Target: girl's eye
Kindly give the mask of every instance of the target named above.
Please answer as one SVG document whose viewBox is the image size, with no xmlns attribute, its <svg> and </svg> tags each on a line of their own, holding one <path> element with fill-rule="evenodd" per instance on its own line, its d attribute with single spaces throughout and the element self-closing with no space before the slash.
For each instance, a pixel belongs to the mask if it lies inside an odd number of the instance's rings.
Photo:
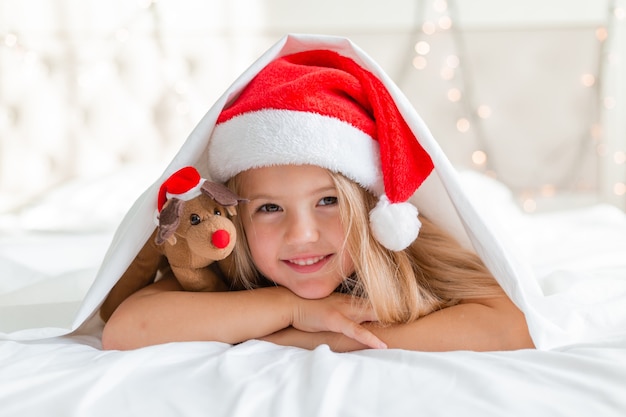
<svg viewBox="0 0 626 417">
<path fill-rule="evenodd" d="M 257 211 L 262 212 L 272 213 L 277 212 L 281 210 L 280 206 L 279 206 L 275 204 L 268 203 L 261 206 L 257 209 Z"/>
<path fill-rule="evenodd" d="M 318 204 L 322 206 L 333 205 L 337 204 L 338 199 L 337 198 L 337 197 L 332 196 L 328 196 L 321 199 Z"/>
<path fill-rule="evenodd" d="M 201 222 L 201 218 L 197 213 L 196 215 L 195 213 L 190 215 L 190 221 L 191 225 L 197 225 Z"/>
</svg>

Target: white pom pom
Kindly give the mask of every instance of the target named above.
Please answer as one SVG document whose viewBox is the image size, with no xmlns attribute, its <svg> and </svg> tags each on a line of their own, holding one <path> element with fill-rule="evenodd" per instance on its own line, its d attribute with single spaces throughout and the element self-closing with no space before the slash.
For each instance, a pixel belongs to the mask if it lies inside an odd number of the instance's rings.
<svg viewBox="0 0 626 417">
<path fill-rule="evenodd" d="M 407 202 L 391 204 L 386 196 L 382 195 L 375 208 L 370 211 L 370 227 L 375 238 L 385 247 L 393 251 L 401 251 L 410 245 L 417 237 L 421 227 L 421 223 L 418 217 L 418 211 L 415 206 Z"/>
</svg>

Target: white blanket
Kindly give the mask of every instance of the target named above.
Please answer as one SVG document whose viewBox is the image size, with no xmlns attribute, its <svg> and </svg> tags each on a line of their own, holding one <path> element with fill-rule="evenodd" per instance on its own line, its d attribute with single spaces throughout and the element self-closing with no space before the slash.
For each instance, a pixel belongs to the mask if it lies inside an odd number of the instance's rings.
<svg viewBox="0 0 626 417">
<path fill-rule="evenodd" d="M 0 378 L 0 416 L 147 416 L 302 417 L 355 416 L 364 417 L 424 415 L 429 416 L 585 416 L 620 417 L 626 409 L 626 364 L 625 343 L 603 346 L 580 346 L 557 351 L 525 351 L 484 353 L 464 352 L 438 353 L 409 352 L 399 350 L 358 352 L 338 355 L 324 346 L 312 351 L 281 347 L 264 342 L 252 341 L 233 347 L 224 344 L 196 342 L 160 345 L 128 352 L 103 352 L 77 340 L 73 343 L 23 344 L 19 342 L 6 342 L 1 345 L 2 371 Z"/>
<path fill-rule="evenodd" d="M 78 196 L 83 192 L 115 195 L 124 183 L 129 193 L 142 193 L 113 236 L 112 228 L 133 198 L 116 198 L 122 206 L 89 215 L 89 205 L 75 212 L 77 201 L 68 201 L 62 189 L 27 210 L 0 218 L 0 257 L 0 415 L 152 415 L 276 416 L 385 415 L 501 415 L 624 415 L 626 404 L 626 215 L 614 207 L 604 206 L 533 216 L 520 213 L 506 187 L 471 172 L 457 175 L 424 125 L 395 86 L 364 53 L 344 39 L 293 35 L 282 40 L 237 80 L 200 123 L 164 173 L 142 167 L 95 183 L 77 184 L 69 195 Z M 161 179 L 180 166 L 191 164 L 203 169 L 207 141 L 220 108 L 264 65 L 278 55 L 321 46 L 337 49 L 362 62 L 386 83 L 410 125 L 435 162 L 436 170 L 414 200 L 421 210 L 446 226 L 463 242 L 473 245 L 527 317 L 538 350 L 489 353 L 456 352 L 426 353 L 395 350 L 334 354 L 323 346 L 311 352 L 252 340 L 235 347 L 212 342 L 174 343 L 126 352 L 102 352 L 99 337 L 102 325 L 95 313 L 102 299 L 132 259 L 154 227 L 151 220 L 156 191 Z M 33 214 L 56 212 L 75 215 L 53 216 L 32 227 Z M 134 187 L 127 188 L 131 172 L 146 172 Z M 13 227 L 22 220 L 24 227 Z"/>
</svg>

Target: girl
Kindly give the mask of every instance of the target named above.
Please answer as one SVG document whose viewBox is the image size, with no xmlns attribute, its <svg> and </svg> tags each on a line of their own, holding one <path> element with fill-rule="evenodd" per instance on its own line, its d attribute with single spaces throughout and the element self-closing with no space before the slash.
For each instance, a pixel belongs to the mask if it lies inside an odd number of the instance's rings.
<svg viewBox="0 0 626 417">
<path fill-rule="evenodd" d="M 329 50 L 312 50 L 282 57 L 267 65 L 220 115 L 208 146 L 209 170 L 212 180 L 224 182 L 249 202 L 239 207 L 237 247 L 231 260 L 220 264 L 225 279 L 235 291 L 207 293 L 184 292 L 171 276 L 132 294 L 114 313 L 103 331 L 104 348 L 125 349 L 172 341 L 207 340 L 235 343 L 257 338 L 281 344 L 313 348 L 323 343 L 338 351 L 391 347 L 420 350 L 501 350 L 533 347 L 524 316 L 505 294 L 476 254 L 464 248 L 440 226 L 421 215 L 409 199 L 434 170 L 429 154 L 418 143 L 381 81 L 351 59 Z"/>
</svg>

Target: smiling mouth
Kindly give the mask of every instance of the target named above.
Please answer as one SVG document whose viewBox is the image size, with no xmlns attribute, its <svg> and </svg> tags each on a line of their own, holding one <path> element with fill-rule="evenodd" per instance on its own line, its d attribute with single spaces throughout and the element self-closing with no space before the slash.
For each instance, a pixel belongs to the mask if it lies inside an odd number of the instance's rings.
<svg viewBox="0 0 626 417">
<path fill-rule="evenodd" d="M 287 260 L 287 262 L 295 265 L 302 266 L 310 266 L 315 264 L 323 260 L 329 256 L 327 255 L 323 256 L 321 256 L 309 258 Z"/>
</svg>

